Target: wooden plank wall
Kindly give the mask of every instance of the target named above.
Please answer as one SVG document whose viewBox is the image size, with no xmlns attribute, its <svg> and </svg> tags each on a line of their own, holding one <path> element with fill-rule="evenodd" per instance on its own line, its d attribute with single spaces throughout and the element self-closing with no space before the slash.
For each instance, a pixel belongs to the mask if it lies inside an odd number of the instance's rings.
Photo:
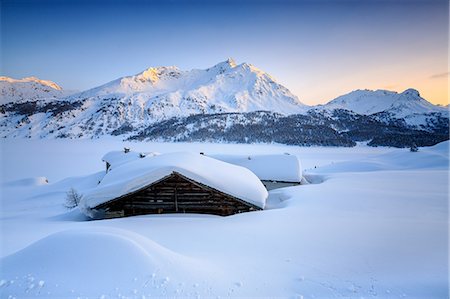
<svg viewBox="0 0 450 299">
<path fill-rule="evenodd" d="M 148 214 L 175 213 L 196 213 L 211 214 L 225 216 L 243 212 L 258 210 L 261 209 L 257 207 L 226 194 L 191 180 L 177 173 L 174 173 L 164 179 L 132 194 L 127 195 L 115 200 L 99 205 L 95 209 L 100 210 L 103 218 L 110 218 Z"/>
</svg>

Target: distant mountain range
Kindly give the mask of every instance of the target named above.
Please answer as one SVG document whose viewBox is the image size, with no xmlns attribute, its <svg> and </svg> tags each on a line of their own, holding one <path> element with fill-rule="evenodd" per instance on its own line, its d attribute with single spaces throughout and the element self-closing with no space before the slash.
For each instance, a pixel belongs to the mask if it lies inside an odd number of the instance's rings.
<svg viewBox="0 0 450 299">
<path fill-rule="evenodd" d="M 23 100 L 34 100 L 48 98 L 56 99 L 57 98 L 61 98 L 69 94 L 61 89 L 62 88 L 54 82 L 45 80 L 41 80 L 35 77 L 29 77 L 18 80 L 14 79 L 8 77 L 0 76 L 0 104 L 5 104 L 11 102 L 15 102 Z"/>
<path fill-rule="evenodd" d="M 367 141 L 371 145 L 408 146 L 413 143 L 420 145 L 430 145 L 448 139 L 448 108 L 434 105 L 422 98 L 417 90 L 409 89 L 401 93 L 383 90 L 357 90 L 337 98 L 324 105 L 306 106 L 286 88 L 275 81 L 271 76 L 250 64 L 236 64 L 231 58 L 208 69 L 183 71 L 174 66 L 150 68 L 136 75 L 121 78 L 89 90 L 72 94 L 64 91 L 55 82 L 40 80 L 33 77 L 17 80 L 0 76 L 0 138 L 97 138 L 110 135 L 118 135 L 125 139 L 187 141 L 260 142 L 275 142 L 306 145 L 339 145 L 352 146 L 357 141 Z"/>
<path fill-rule="evenodd" d="M 399 119 L 404 119 L 408 124 L 413 126 L 418 125 L 427 125 L 427 120 L 422 116 L 431 115 L 434 113 L 441 113 L 448 116 L 448 107 L 434 105 L 421 97 L 418 91 L 414 89 L 408 89 L 401 93 L 384 90 L 378 90 L 374 91 L 368 90 L 357 90 L 339 97 L 320 107 L 327 110 L 340 109 L 349 110 L 362 115 L 373 115 L 379 113 L 388 114 L 392 117 Z"/>
</svg>

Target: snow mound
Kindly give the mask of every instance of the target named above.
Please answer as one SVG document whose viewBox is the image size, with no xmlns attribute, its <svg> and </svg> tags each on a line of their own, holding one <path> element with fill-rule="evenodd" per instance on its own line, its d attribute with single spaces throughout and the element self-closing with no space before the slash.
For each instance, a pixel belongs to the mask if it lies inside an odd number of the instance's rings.
<svg viewBox="0 0 450 299">
<path fill-rule="evenodd" d="M 97 187 L 93 188 L 84 195 L 80 203 L 80 207 L 85 213 L 89 214 L 90 209 L 120 196 L 128 194 L 138 190 L 171 174 L 177 172 L 197 182 L 201 183 L 255 205 L 261 208 L 264 208 L 268 193 L 264 186 L 256 175 L 246 168 L 223 162 L 203 155 L 186 152 L 179 152 L 160 155 L 152 157 L 147 157 L 123 164 L 118 168 L 107 173 L 101 182 Z"/>
<path fill-rule="evenodd" d="M 33 177 L 31 178 L 26 178 L 18 180 L 11 181 L 3 183 L 4 188 L 5 187 L 28 187 L 46 185 L 48 184 L 48 179 L 45 177 Z"/>
<path fill-rule="evenodd" d="M 122 290 L 130 286 L 130 282 L 135 281 L 138 288 L 155 283 L 158 279 L 162 281 L 170 277 L 175 278 L 191 272 L 199 266 L 195 260 L 177 254 L 138 234 L 122 229 L 89 227 L 89 229 L 83 229 L 67 230 L 53 234 L 34 243 L 22 250 L 6 257 L 1 260 L 3 280 L 10 283 L 9 279 L 20 278 L 27 278 L 23 281 L 11 284 L 2 293 L 9 291 L 15 294 L 26 292 L 30 295 L 41 293 L 43 297 L 50 295 L 55 297 L 68 295 L 60 292 L 71 290 L 78 292 L 91 293 L 90 289 L 99 290 Z M 52 281 L 52 286 L 44 283 Z"/>
</svg>

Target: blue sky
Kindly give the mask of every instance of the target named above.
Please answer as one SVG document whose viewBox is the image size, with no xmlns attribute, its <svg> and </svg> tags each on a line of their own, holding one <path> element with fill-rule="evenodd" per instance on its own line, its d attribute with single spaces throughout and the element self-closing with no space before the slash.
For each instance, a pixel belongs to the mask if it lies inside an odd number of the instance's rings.
<svg viewBox="0 0 450 299">
<path fill-rule="evenodd" d="M 1 0 L 1 75 L 19 78 L 31 75 L 54 81 L 66 88 L 81 90 L 97 86 L 122 76 L 135 74 L 151 66 L 176 65 L 183 69 L 206 68 L 233 56 L 237 63 L 248 62 L 269 73 L 307 104 L 322 103 L 354 89 L 387 89 L 401 91 L 409 87 L 417 88 L 424 97 L 435 103 L 448 104 L 448 2 L 444 0 L 378 0 L 254 1 L 183 1 L 179 0 L 167 1 L 73 1 L 67 0 L 33 1 Z"/>
</svg>

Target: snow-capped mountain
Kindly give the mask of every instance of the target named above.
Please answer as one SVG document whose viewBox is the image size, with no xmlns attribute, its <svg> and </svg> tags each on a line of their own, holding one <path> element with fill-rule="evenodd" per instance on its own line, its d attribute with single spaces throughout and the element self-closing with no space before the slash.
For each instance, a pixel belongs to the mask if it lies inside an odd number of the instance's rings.
<svg viewBox="0 0 450 299">
<path fill-rule="evenodd" d="M 448 139 L 448 107 L 435 106 L 422 98 L 416 90 L 409 89 L 401 93 L 383 90 L 358 90 L 334 99 L 325 105 L 305 106 L 289 90 L 278 83 L 269 75 L 250 64 L 244 63 L 237 65 L 231 58 L 208 69 L 181 70 L 175 66 L 150 68 L 138 74 L 120 78 L 95 88 L 65 97 L 60 87 L 53 82 L 30 78 L 19 80 L 3 78 L 0 106 L 0 137 L 53 138 L 97 138 L 110 135 L 119 135 L 125 138 L 173 140 L 219 140 L 235 142 L 254 140 L 258 142 L 278 142 L 291 144 L 334 145 L 352 144 L 357 141 L 373 140 L 372 145 L 406 146 L 412 142 L 425 145 Z M 18 92 L 17 84 L 23 84 L 24 91 Z"/>
<path fill-rule="evenodd" d="M 21 79 L 15 79 L 4 76 L 0 76 L 0 104 L 5 104 L 9 102 L 15 102 L 23 100 L 32 100 L 50 98 L 59 98 L 63 97 L 67 94 L 59 85 L 52 81 L 39 79 L 35 77 L 29 77 Z"/>
<path fill-rule="evenodd" d="M 152 67 L 136 75 L 121 78 L 87 91 L 72 96 L 71 99 L 81 100 L 86 98 L 93 99 L 117 98 L 119 102 L 133 105 L 133 111 L 141 111 L 156 120 L 166 119 L 173 116 L 184 116 L 201 113 L 240 112 L 248 112 L 262 110 L 267 110 L 287 114 L 298 113 L 305 110 L 305 106 L 286 88 L 279 84 L 269 75 L 250 64 L 244 63 L 237 65 L 231 58 L 205 70 L 196 69 L 184 71 L 174 66 L 164 67 Z"/>
<path fill-rule="evenodd" d="M 24 107 L 20 108 L 21 113 L 16 113 L 18 108 L 11 105 L 3 106 L 4 114 L 2 127 L 7 128 L 1 132 L 3 136 L 17 137 L 21 136 L 42 137 L 53 135 L 61 137 L 90 137 L 135 131 L 155 122 L 171 118 L 199 114 L 234 112 L 247 112 L 266 110 L 284 114 L 292 114 L 306 111 L 308 107 L 303 104 L 286 88 L 279 84 L 269 75 L 250 64 L 244 63 L 237 65 L 231 58 L 210 68 L 203 70 L 196 69 L 188 71 L 183 71 L 174 66 L 150 68 L 136 75 L 120 78 L 98 87 L 72 95 L 64 99 L 65 104 L 47 100 L 34 103 L 26 107 L 26 115 L 22 114 Z"/>
<path fill-rule="evenodd" d="M 421 97 L 418 91 L 414 89 L 408 89 L 400 93 L 384 90 L 357 90 L 341 96 L 331 101 L 324 105 L 316 107 L 319 109 L 331 110 L 338 109 L 343 109 L 355 112 L 362 115 L 374 115 L 378 120 L 389 123 L 393 119 L 399 119 L 403 120 L 410 126 L 427 130 L 427 127 L 432 126 L 435 121 L 436 117 L 449 117 L 449 110 L 445 107 L 434 105 Z"/>
<path fill-rule="evenodd" d="M 408 89 L 401 93 L 384 90 L 356 90 L 344 95 L 340 96 L 324 105 L 320 107 L 328 110 L 337 109 L 345 109 L 364 115 L 369 115 L 381 112 L 387 112 L 392 113 L 395 117 L 400 118 L 413 114 L 420 114 L 446 111 L 445 107 L 436 106 L 422 98 L 417 90 L 413 89 Z"/>
</svg>

